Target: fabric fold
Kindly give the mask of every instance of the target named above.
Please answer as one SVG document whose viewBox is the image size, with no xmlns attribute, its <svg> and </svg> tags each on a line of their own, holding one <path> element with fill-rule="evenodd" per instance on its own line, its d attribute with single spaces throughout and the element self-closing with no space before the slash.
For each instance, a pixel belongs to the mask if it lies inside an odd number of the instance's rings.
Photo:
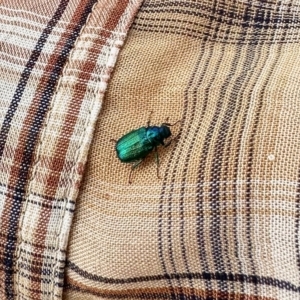
<svg viewBox="0 0 300 300">
<path fill-rule="evenodd" d="M 106 1 L 86 0 L 51 0 L 40 4 L 35 1 L 27 1 L 22 4 L 11 1 L 2 1 L 0 8 L 0 66 L 1 70 L 0 83 L 0 182 L 1 186 L 0 203 L 0 281 L 0 299 L 61 299 L 66 250 L 76 199 L 95 125 L 101 106 L 104 93 L 120 49 L 123 44 L 129 27 L 140 3 L 133 0 L 124 1 L 110 0 Z"/>
</svg>

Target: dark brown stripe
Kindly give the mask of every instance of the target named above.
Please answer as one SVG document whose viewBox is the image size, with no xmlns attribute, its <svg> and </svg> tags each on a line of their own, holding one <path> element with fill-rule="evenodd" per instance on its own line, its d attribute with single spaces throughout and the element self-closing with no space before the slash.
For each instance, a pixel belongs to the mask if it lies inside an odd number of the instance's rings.
<svg viewBox="0 0 300 300">
<path fill-rule="evenodd" d="M 233 26 L 238 26 L 246 28 L 265 30 L 276 29 L 274 30 L 283 29 L 295 29 L 300 22 L 299 15 L 294 14 L 290 14 L 291 10 L 286 11 L 279 13 L 277 9 L 267 10 L 263 9 L 262 7 L 253 9 L 251 4 L 249 5 L 245 2 L 241 3 L 245 8 L 238 10 L 236 3 L 228 4 L 227 1 L 223 8 L 221 8 L 219 3 L 218 9 L 215 9 L 214 5 L 208 6 L 203 5 L 203 3 L 180 1 L 165 1 L 162 3 L 149 3 L 140 9 L 141 13 L 146 13 L 159 14 L 163 13 L 182 14 L 186 14 L 209 19 L 213 24 L 217 23 Z M 242 12 L 242 14 L 236 13 L 237 12 Z"/>
<path fill-rule="evenodd" d="M 295 238 L 296 256 L 296 263 L 298 267 L 299 275 L 300 273 L 300 243 L 299 239 L 300 229 L 299 222 L 300 224 L 300 170 L 299 168 L 298 175 L 298 182 L 297 193 L 295 209 L 296 209 L 295 224 Z"/>
<path fill-rule="evenodd" d="M 297 286 L 291 282 L 278 279 L 270 277 L 251 275 L 243 274 L 224 273 L 216 272 L 212 273 L 208 272 L 180 273 L 166 274 L 146 276 L 135 277 L 125 278 L 111 278 L 105 277 L 90 273 L 80 268 L 74 263 L 70 261 L 66 261 L 66 268 L 68 274 L 68 269 L 71 270 L 83 278 L 88 279 L 92 281 L 97 282 L 108 284 L 123 285 L 142 282 L 163 281 L 167 282 L 167 279 L 176 281 L 180 279 L 187 279 L 191 278 L 195 280 L 214 281 L 219 281 L 236 282 L 252 284 L 255 286 L 261 285 L 262 286 L 270 286 L 279 289 L 294 292 L 300 295 L 300 286 Z M 171 285 L 168 288 L 172 289 Z"/>
<path fill-rule="evenodd" d="M 239 181 L 238 180 L 238 173 L 240 161 L 239 158 L 239 154 L 241 150 L 242 146 L 242 137 L 245 130 L 246 120 L 249 115 L 249 111 L 250 105 L 252 101 L 251 96 L 252 96 L 250 92 L 247 98 L 247 103 L 242 121 L 243 126 L 241 128 L 238 135 L 240 138 L 238 142 L 236 153 L 237 153 L 233 166 L 233 174 L 234 172 L 233 178 L 235 178 L 235 182 Z M 234 239 L 235 255 L 238 265 L 239 271 L 241 274 L 243 270 L 241 261 L 239 258 L 239 245 L 238 241 L 239 239 L 237 229 L 237 218 L 234 218 L 233 222 L 233 233 Z M 237 197 L 238 197 L 237 185 L 233 185 L 233 202 L 234 200 L 233 209 L 233 214 L 237 217 L 237 205 L 238 201 Z M 262 51 L 263 47 L 260 45 L 255 48 L 255 50 L 257 57 L 257 61 L 252 69 L 255 70 L 259 61 L 260 55 Z M 256 78 L 258 78 L 265 66 L 266 60 L 267 62 L 268 57 L 266 56 L 260 68 Z M 256 84 L 255 80 L 250 89 L 251 92 Z M 227 153 L 232 155 L 233 151 L 229 148 Z M 241 286 L 242 292 L 244 291 L 244 286 Z"/>
<path fill-rule="evenodd" d="M 74 87 L 73 92 L 72 100 L 65 118 L 63 127 L 61 131 L 55 151 L 52 156 L 53 159 L 50 164 L 50 170 L 52 170 L 52 175 L 47 180 L 45 194 L 54 197 L 54 194 L 59 183 L 61 171 L 63 170 L 70 139 L 74 129 L 79 113 L 84 95 L 88 85 L 84 83 L 89 81 L 93 70 L 97 62 L 96 58 L 99 54 L 106 41 L 111 34 L 111 31 L 115 28 L 128 4 L 128 0 L 124 1 L 118 2 L 112 10 L 113 11 L 103 27 L 104 29 L 99 32 L 97 38 L 93 42 L 93 46 L 90 47 L 89 54 L 81 68 L 81 72 L 78 76 L 78 80 Z M 45 209 L 38 222 L 39 225 L 35 232 L 35 240 L 39 242 L 43 246 L 45 243 L 46 235 L 51 214 L 51 209 Z M 91 8 L 96 1 L 95 0 L 90 4 L 86 4 Z M 60 157 L 60 163 L 58 163 L 56 157 Z M 39 289 L 43 289 L 41 285 Z M 81 15 L 79 11 L 78 15 Z"/>
<path fill-rule="evenodd" d="M 195 69 L 192 76 L 187 88 L 185 91 L 184 112 L 182 120 L 182 129 L 188 121 L 190 125 L 194 121 L 195 117 L 195 113 L 198 100 L 197 98 L 197 94 L 199 87 L 201 84 L 208 68 L 211 57 L 212 59 L 214 45 L 211 43 L 204 43 L 201 48 L 203 52 L 201 54 L 201 58 L 205 53 L 205 51 L 209 52 L 209 56 L 204 63 L 204 68 L 203 73 L 198 77 L 200 78 L 195 79 L 195 75 L 199 69 L 201 61 L 199 58 L 199 63 L 196 64 Z M 187 257 L 188 252 L 185 246 L 186 245 L 184 237 L 185 237 L 184 224 L 184 198 L 186 178 L 188 167 L 188 162 L 190 158 L 191 152 L 195 141 L 196 135 L 194 135 L 190 144 L 185 161 L 182 177 L 181 187 L 180 192 L 180 224 L 181 250 L 183 257 L 186 271 L 190 274 L 190 270 Z M 205 249 L 203 249 L 203 252 L 199 252 L 199 261 L 201 265 L 201 270 L 208 270 L 208 267 L 205 255 Z M 180 148 L 179 153 L 177 157 L 175 165 L 177 166 L 182 158 L 183 147 L 187 147 L 186 143 L 182 143 L 182 147 Z M 190 101 L 192 103 L 191 107 L 192 115 L 187 121 L 187 110 L 190 105 Z M 203 108 L 202 113 L 198 119 L 201 120 L 206 110 L 207 100 L 203 104 Z M 189 134 L 189 128 L 186 132 L 185 136 L 182 136 L 182 132 L 180 132 L 180 136 L 182 140 L 186 141 Z M 206 290 L 211 289 L 210 282 L 205 282 Z M 177 172 L 174 168 L 173 173 L 173 178 L 175 178 Z M 200 238 L 199 232 L 201 228 L 198 228 L 197 235 L 197 239 Z M 192 279 L 190 279 L 190 286 L 193 287 Z M 220 66 L 221 56 L 219 60 L 218 66 Z M 192 88 L 194 81 L 196 82 L 196 85 Z M 210 50 L 206 50 L 206 46 L 208 46 Z M 214 75 L 216 75 L 217 69 Z M 198 133 L 198 127 L 196 131 Z M 199 124 L 202 122 L 200 120 Z M 170 202 L 171 204 L 172 198 Z"/>
<path fill-rule="evenodd" d="M 221 169 L 222 161 L 220 162 L 220 166 L 218 166 L 218 162 L 224 155 L 224 150 L 226 158 L 225 141 L 229 142 L 228 141 L 228 135 L 227 133 L 230 127 L 230 123 L 235 124 L 241 108 L 241 101 L 244 99 L 238 99 L 238 94 L 234 91 L 239 91 L 239 87 L 242 87 L 244 81 L 252 75 L 247 76 L 248 70 L 254 70 L 259 60 L 259 54 L 261 50 L 261 46 L 260 48 L 248 46 L 246 57 L 243 70 L 241 76 L 239 76 L 233 88 L 233 91 L 229 98 L 232 99 L 229 104 L 222 124 L 220 128 L 220 132 L 218 138 L 218 144 L 215 150 L 215 157 L 213 165 L 212 175 L 217 174 L 214 185 L 215 193 L 218 198 L 220 190 L 219 182 L 222 180 L 221 173 Z M 220 247 L 219 250 L 226 252 L 228 248 L 228 243 L 226 238 L 225 240 L 225 245 L 221 246 L 217 238 L 215 242 L 216 247 Z M 223 233 L 225 237 L 227 237 L 226 231 L 227 225 L 223 225 L 224 230 Z M 258 57 L 253 67 L 252 63 L 256 53 Z M 228 170 L 228 159 L 226 165 L 226 159 L 224 169 L 224 170 Z M 238 253 L 237 244 L 235 244 L 237 258 L 239 257 Z M 239 266 L 240 272 L 242 272 L 241 265 L 241 261 L 238 262 Z M 230 259 L 227 254 L 228 259 L 227 263 L 230 267 Z M 254 294 L 257 294 L 257 290 L 255 286 Z M 237 102 L 240 102 L 239 106 L 236 108 Z M 237 235 L 235 235 L 235 239 L 237 242 Z M 236 196 L 235 198 L 235 208 L 236 206 Z M 242 285 L 242 291 L 244 291 L 244 287 Z M 251 261 L 252 265 L 254 264 L 254 261 Z M 216 172 L 218 168 L 220 172 Z M 253 38 L 255 39 L 255 33 Z M 224 198 L 223 201 L 227 201 Z M 248 69 L 248 64 L 250 66 Z M 227 153 L 230 155 L 230 152 Z M 236 227 L 234 230 L 236 231 Z M 256 274 L 255 272 L 252 274 Z M 236 167 L 237 170 L 237 164 Z"/>
<path fill-rule="evenodd" d="M 155 8 L 160 9 L 163 7 L 179 7 L 190 8 L 194 10 L 200 10 L 207 13 L 208 15 L 212 13 L 215 14 L 222 14 L 227 17 L 241 20 L 250 19 L 244 16 L 253 15 L 257 9 L 271 12 L 275 14 L 273 18 L 274 20 L 281 16 L 279 9 L 274 9 L 274 5 L 279 4 L 285 11 L 289 4 L 283 3 L 284 2 L 279 3 L 273 0 L 269 1 L 265 0 L 262 2 L 257 2 L 255 3 L 251 1 L 246 2 L 235 3 L 237 2 L 230 3 L 225 0 L 218 0 L 218 10 L 216 11 L 212 9 L 212 5 L 209 1 L 203 2 L 204 1 L 195 0 L 188 2 L 184 1 L 174 0 L 155 1 L 147 0 L 142 8 L 146 10 L 150 8 Z M 290 10 L 298 14 L 300 6 L 298 5 L 294 5 L 294 10 Z M 245 8 L 246 11 L 247 9 L 248 13 L 244 13 Z M 244 9 L 240 8 L 243 6 Z M 239 8 L 238 4 L 241 6 Z M 291 17 L 294 15 L 290 15 Z M 210 5 L 207 4 L 210 3 Z"/>
<path fill-rule="evenodd" d="M 229 37 L 228 40 L 226 37 L 216 40 L 216 36 L 208 34 L 204 32 L 198 35 L 196 34 L 192 34 L 190 30 L 182 31 L 177 31 L 163 28 L 155 29 L 149 29 L 149 26 L 145 25 L 137 24 L 132 27 L 136 30 L 143 32 L 150 32 L 155 33 L 172 34 L 179 35 L 192 38 L 198 40 L 202 38 L 211 41 L 217 42 L 223 44 L 248 44 L 259 45 L 257 44 L 266 45 L 278 44 L 295 43 L 299 43 L 300 36 L 294 35 L 287 39 L 277 39 L 279 40 L 264 39 L 261 38 L 253 40 L 248 40 L 246 35 L 239 39 L 233 39 Z M 274 31 L 274 35 L 278 32 Z"/>
<path fill-rule="evenodd" d="M 250 140 L 248 148 L 249 149 L 248 154 L 247 170 L 246 197 L 247 220 L 245 225 L 246 229 L 246 234 L 248 242 L 247 249 L 248 257 L 249 257 L 251 273 L 256 274 L 257 267 L 253 255 L 253 244 L 252 239 L 253 241 L 251 230 L 253 228 L 252 223 L 252 186 L 251 181 L 253 169 L 254 147 L 256 143 L 257 130 L 263 105 L 264 105 L 264 92 L 265 90 L 271 75 L 280 57 L 281 52 L 280 49 L 277 53 L 277 57 L 274 62 L 267 79 L 263 86 L 261 94 L 261 99 L 259 103 L 257 108 L 257 112 L 254 118 L 253 132 L 250 135 Z"/>
<path fill-rule="evenodd" d="M 2 226 L 2 231 L 8 234 L 0 245 L 0 256 L 4 258 L 2 263 L 5 265 L 4 271 L 1 275 L 5 284 L 5 293 L 7 298 L 9 299 L 14 296 L 13 285 L 13 274 L 14 256 L 16 245 L 16 241 L 17 227 L 21 209 L 22 198 L 25 192 L 24 189 L 27 179 L 26 172 L 28 170 L 30 163 L 30 158 L 25 155 L 26 159 L 25 164 L 21 164 L 21 160 L 22 154 L 18 154 L 18 150 L 16 154 L 17 160 L 12 168 L 9 186 L 15 186 L 20 192 L 16 193 L 12 192 L 6 199 L 1 220 Z M 9 108 L 0 133 L 0 156 L 2 156 L 6 141 L 13 117 L 20 102 L 28 80 L 31 73 L 40 55 L 48 37 L 64 12 L 68 4 L 68 1 L 61 1 L 59 4 L 55 13 L 43 31 L 26 65 Z M 33 150 L 33 140 L 29 140 L 29 147 L 32 152 Z M 27 140 L 25 137 L 23 141 L 21 136 L 21 143 Z M 28 132 L 28 128 L 25 127 L 24 132 Z M 37 127 L 32 130 L 37 131 Z"/>
<path fill-rule="evenodd" d="M 218 35 L 215 33 L 211 34 L 207 31 L 213 31 L 214 27 L 209 26 L 205 23 L 201 22 L 200 23 L 201 19 L 197 22 L 186 20 L 180 20 L 180 24 L 185 26 L 177 26 L 173 24 L 178 24 L 178 19 L 170 18 L 156 18 L 145 16 L 139 16 L 134 20 L 133 25 L 138 29 L 139 27 L 146 28 L 166 30 L 171 30 L 175 31 L 179 34 L 187 35 L 192 33 L 196 37 L 201 37 L 204 35 L 208 37 L 212 37 L 219 38 L 228 42 L 231 40 L 234 35 L 234 41 L 238 41 L 251 42 L 253 38 L 253 34 L 241 38 L 235 37 L 241 33 L 233 30 L 238 28 L 228 26 L 218 27 Z M 259 36 L 259 41 L 268 41 L 272 35 L 268 32 L 261 32 Z M 257 35 L 255 39 L 258 39 Z M 230 35 L 228 34 L 230 30 Z"/>
<path fill-rule="evenodd" d="M 229 247 L 227 229 L 227 217 L 226 213 L 221 219 L 221 211 L 227 202 L 226 193 L 222 193 L 222 185 L 219 185 L 221 181 L 226 180 L 226 173 L 225 175 L 225 179 L 223 179 L 224 173 L 230 171 L 228 167 L 228 160 L 227 157 L 225 148 L 227 143 L 230 143 L 235 128 L 233 127 L 232 132 L 229 131 L 232 124 L 235 124 L 241 109 L 243 98 L 238 96 L 243 92 L 243 87 L 245 82 L 247 83 L 255 67 L 259 60 L 259 56 L 253 66 L 253 61 L 257 52 L 257 48 L 248 44 L 246 51 L 246 57 L 244 61 L 242 70 L 233 83 L 231 90 L 231 94 L 228 96 L 229 100 L 223 119 L 220 126 L 216 144 L 213 150 L 213 157 L 211 169 L 211 180 L 212 184 L 210 190 L 213 196 L 212 206 L 212 210 L 214 213 L 211 229 L 211 237 L 213 248 L 213 256 L 216 270 L 220 272 L 226 272 L 226 265 L 231 271 L 231 260 L 228 254 Z M 236 73 L 235 68 L 232 68 L 224 84 L 220 90 L 219 98 L 221 103 L 223 100 L 230 82 L 233 82 L 231 73 Z M 241 52 L 240 46 L 236 48 L 237 54 L 232 64 L 233 65 L 238 65 L 239 56 Z M 229 288 L 224 285 L 225 290 Z"/>
<path fill-rule="evenodd" d="M 206 5 L 200 2 L 169 1 L 156 3 L 146 2 L 140 11 L 141 16 L 148 14 L 154 14 L 158 15 L 164 13 L 175 14 L 191 15 L 198 18 L 203 21 L 195 26 L 199 29 L 209 26 L 212 31 L 215 27 L 223 26 L 218 35 L 214 34 L 209 36 L 209 40 L 216 40 L 222 43 L 252 43 L 256 44 L 259 40 L 259 43 L 288 43 L 299 42 L 300 34 L 295 34 L 295 30 L 300 22 L 298 7 L 293 5 L 294 10 L 291 14 L 291 6 L 287 9 L 280 11 L 273 4 L 269 7 L 260 1 L 259 5 L 249 4 L 245 2 L 241 4 L 244 8 L 242 9 L 237 9 L 237 3 L 228 4 L 228 2 L 222 4 L 218 1 L 218 8 L 214 10 L 213 5 Z M 207 34 L 200 30 L 183 26 L 182 27 L 169 24 L 165 21 L 169 18 L 157 18 L 160 23 L 164 20 L 163 24 L 145 24 L 139 23 L 139 20 L 147 17 L 138 17 L 135 22 L 134 28 L 142 31 L 180 34 L 198 39 Z M 232 37 L 234 30 L 239 30 L 250 29 L 249 38 L 247 34 L 241 36 L 239 32 L 236 34 L 241 37 L 237 39 Z M 283 31 L 287 33 L 284 40 L 281 39 L 273 40 L 274 32 Z M 208 19 L 211 25 L 206 25 Z M 252 35 L 253 31 L 255 31 L 255 35 Z"/>
<path fill-rule="evenodd" d="M 210 61 L 212 57 L 214 44 L 212 43 L 208 43 L 209 48 L 210 48 L 209 52 L 210 54 L 204 65 L 205 67 L 203 72 L 197 80 L 197 82 L 193 89 L 190 92 L 190 88 L 194 82 L 190 82 L 189 86 L 185 92 L 185 103 L 187 107 L 191 104 L 190 110 L 193 112 L 191 117 L 188 119 L 189 125 L 193 122 L 196 116 L 195 115 L 196 107 L 198 103 L 198 99 L 197 96 L 199 87 L 201 84 L 205 75 Z M 184 199 L 185 187 L 189 161 L 191 156 L 195 141 L 197 135 L 194 135 L 189 146 L 185 160 L 182 178 L 180 193 L 180 200 L 181 224 L 181 238 L 182 252 L 184 256 L 185 260 L 186 271 L 190 273 L 186 256 L 187 251 L 184 246 L 184 219 L 183 215 Z M 211 87 L 218 72 L 224 53 L 224 45 L 217 63 L 217 68 L 215 69 L 209 84 L 204 93 L 205 97 L 205 101 L 202 103 L 203 108 L 200 116 L 197 116 L 198 122 L 196 132 L 199 132 L 202 125 L 202 121 L 207 107 L 210 87 Z M 199 259 L 201 266 L 201 270 L 210 270 L 206 259 L 206 251 L 203 245 L 202 239 L 204 235 L 203 223 L 199 224 L 199 222 L 196 226 L 197 230 L 197 235 Z M 201 215 L 202 210 L 202 203 L 197 203 L 197 221 L 199 217 L 203 221 L 203 215 Z M 183 143 L 178 155 L 175 165 L 178 165 L 180 160 L 182 159 L 182 155 L 183 147 L 187 147 L 187 143 Z M 180 137 L 182 140 L 187 141 L 190 130 L 188 129 L 185 136 Z M 186 117 L 185 113 L 182 124 L 184 124 L 187 122 Z M 207 289 L 211 288 L 210 282 L 206 282 Z M 174 178 L 177 170 L 173 170 Z M 200 66 L 196 66 L 195 73 L 198 68 Z M 205 48 L 206 44 L 202 47 Z"/>
<path fill-rule="evenodd" d="M 210 223 L 210 238 L 212 246 L 212 252 L 214 269 L 220 272 L 225 272 L 225 266 L 223 260 L 220 231 L 221 227 L 220 220 L 220 200 L 216 186 L 218 179 L 214 177 L 219 170 L 220 166 L 216 165 L 209 166 L 207 163 L 208 156 L 211 146 L 211 140 L 215 130 L 217 130 L 216 125 L 219 119 L 220 114 L 223 108 L 224 102 L 224 95 L 229 85 L 232 75 L 236 70 L 241 53 L 237 47 L 231 66 L 224 84 L 221 88 L 219 97 L 216 104 L 216 109 L 210 125 L 207 132 L 198 168 L 198 176 L 197 201 L 197 210 L 202 207 L 203 198 L 204 192 L 205 172 L 207 169 L 211 169 L 211 176 L 210 181 L 212 181 L 212 185 L 210 187 L 211 194 L 210 203 L 211 210 L 213 214 Z M 197 222 L 197 228 L 203 228 L 203 221 L 200 213 Z M 198 245 L 199 253 L 203 243 L 201 240 L 199 240 Z M 222 290 L 223 282 L 218 283 L 220 289 Z M 224 281 L 225 287 L 223 288 L 227 289 L 227 283 Z M 204 236 L 204 230 L 200 235 Z M 221 157 L 217 157 L 217 164 L 219 159 Z M 217 141 L 217 148 L 219 144 Z M 201 133 L 200 127 L 199 130 Z"/>
<path fill-rule="evenodd" d="M 185 91 L 184 108 L 179 135 L 180 139 L 186 141 L 190 130 L 187 130 L 185 136 L 183 136 L 182 131 L 187 121 L 187 115 L 187 111 L 189 107 L 189 95 L 191 88 L 195 82 L 197 82 L 196 87 L 193 88 L 192 93 L 192 117 L 188 119 L 191 124 L 195 116 L 195 109 L 197 101 L 196 95 L 197 89 L 201 83 L 203 79 L 209 64 L 213 52 L 213 45 L 208 43 L 204 43 L 201 48 L 201 52 L 199 53 L 199 57 L 187 87 Z M 172 206 L 173 202 L 172 195 L 174 192 L 174 187 L 177 170 L 175 167 L 171 175 L 171 187 L 169 191 L 168 198 L 168 239 L 169 259 L 171 260 L 173 268 L 169 271 L 176 273 L 175 261 L 173 256 L 172 233 Z M 185 248 L 184 235 L 184 198 L 181 192 L 180 203 L 179 202 L 180 221 L 180 237 L 181 251 L 183 258 L 185 269 L 189 274 L 189 270 L 187 258 L 187 252 Z M 182 158 L 182 152 L 186 144 L 181 144 L 181 147 L 179 148 L 177 158 L 175 159 L 175 146 L 173 149 L 167 168 L 169 171 L 169 166 L 174 159 L 175 161 L 175 166 L 177 166 Z M 209 48 L 209 55 L 204 64 L 204 70 L 200 77 L 196 79 L 196 74 L 202 61 L 207 44 Z M 190 280 L 190 285 L 193 286 L 191 278 Z M 202 263 L 205 264 L 205 258 Z M 176 283 L 180 286 L 180 282 Z M 188 171 L 185 168 L 184 171 Z"/>
<path fill-rule="evenodd" d="M 65 207 L 65 201 L 67 201 L 68 202 L 67 200 L 61 200 L 59 201 L 55 199 L 51 202 L 62 202 L 60 206 L 60 204 L 49 204 L 50 201 L 48 201 L 48 203 L 43 202 L 42 200 L 38 201 L 32 200 L 28 200 L 27 203 L 30 203 L 34 205 L 42 207 L 48 209 L 62 209 L 66 211 L 68 211 L 72 213 L 76 210 L 74 209 Z M 8 191 L 4 192 L 0 191 L 0 195 L 7 197 L 10 195 L 11 191 Z M 13 192 L 12 192 L 15 196 L 17 194 Z M 74 206 L 74 203 L 72 203 L 72 206 Z M 71 203 L 71 201 L 69 202 L 70 203 Z M 1 236 L 1 231 L 0 234 Z M 74 202 L 73 200 L 72 202 Z"/>
<path fill-rule="evenodd" d="M 26 189 L 33 160 L 36 144 L 47 111 L 60 73 L 64 65 L 68 55 L 83 25 L 92 5 L 97 0 L 91 0 L 94 1 L 87 6 L 83 5 L 79 7 L 73 17 L 57 44 L 57 48 L 61 51 L 53 53 L 49 59 L 39 83 L 35 95 L 27 113 L 22 129 L 14 159 L 14 164 L 11 171 L 9 182 L 9 186 L 14 186 L 19 192 L 6 199 L 2 220 L 3 227 L 3 231 L 7 233 L 7 239 L 5 243 L 5 251 L 1 246 L 0 250 L 4 251 L 5 276 L 6 294 L 8 299 L 14 296 L 14 286 L 13 277 L 15 260 L 14 259 L 17 239 L 18 225 L 22 206 L 26 193 Z"/>
<path fill-rule="evenodd" d="M 39 245 L 41 244 L 25 241 L 22 242 L 25 244 L 27 244 L 32 246 L 36 248 L 43 249 L 46 247 L 44 246 Z M 4 238 L 3 239 L 7 237 L 7 233 L 3 232 L 0 232 L 0 237 Z M 47 250 L 56 251 L 59 249 L 52 247 L 47 247 Z M 0 257 L 5 257 L 4 253 L 2 256 L 2 253 Z M 5 245 L 1 243 L 1 247 L 3 245 Z"/>
<path fill-rule="evenodd" d="M 37 62 L 37 61 L 41 54 L 49 36 L 54 28 L 57 24 L 64 12 L 70 0 L 61 0 L 54 14 L 42 32 L 33 51 L 32 51 L 30 56 L 20 77 L 16 90 L 4 119 L 0 132 L 0 158 L 2 158 L 5 145 L 7 140 L 7 136 L 9 131 L 11 127 L 11 123 L 21 100 L 29 78 Z"/>
<path fill-rule="evenodd" d="M 162 238 L 163 222 L 163 215 L 164 199 L 166 196 L 166 187 L 169 176 L 171 163 L 175 158 L 176 149 L 173 147 L 170 158 L 166 168 L 160 200 L 159 215 L 158 236 L 158 240 L 159 254 L 163 270 L 167 275 L 169 272 L 166 267 L 165 260 L 163 254 L 163 242 Z M 168 201 L 167 212 L 168 210 L 168 225 L 167 229 L 168 243 L 168 250 L 169 258 L 172 264 L 172 268 L 171 272 L 176 272 L 176 268 L 175 263 L 173 256 L 172 249 L 172 213 L 171 215 L 172 207 L 172 194 L 174 190 L 174 183 L 176 174 L 176 170 L 173 170 L 171 177 L 171 188 L 167 197 Z M 189 82 L 185 92 L 184 106 L 182 120 L 181 124 L 185 124 L 187 120 L 187 114 L 188 106 L 189 102 L 188 95 L 195 79 L 196 74 L 203 57 L 205 53 L 205 48 L 207 44 L 204 39 L 201 49 L 196 65 Z M 181 249 L 184 262 L 185 268 L 189 273 L 189 269 L 184 244 L 183 225 L 184 227 L 183 214 L 183 200 L 182 197 L 180 201 L 181 227 Z M 204 64 L 205 65 L 204 72 L 198 80 L 198 86 L 202 80 L 204 76 L 205 70 L 207 70 L 209 62 L 211 58 L 212 54 L 212 46 L 210 43 L 210 54 L 208 58 Z M 179 132 L 179 137 L 182 139 L 187 140 L 182 137 L 182 133 L 184 125 L 181 125 Z M 182 146 L 177 157 L 176 162 L 176 166 L 178 163 L 178 161 L 181 157 L 182 150 Z M 168 281 L 170 287 L 172 287 L 172 283 L 170 279 Z M 198 88 L 194 88 L 192 94 L 196 93 L 197 89 Z M 190 285 L 193 286 L 192 279 L 190 279 Z M 193 104 L 196 105 L 195 96 L 194 98 Z M 205 285 L 211 285 L 208 281 Z M 180 280 L 176 283 L 180 285 Z M 175 297 L 175 294 L 172 296 Z"/>
<path fill-rule="evenodd" d="M 42 199 L 45 199 L 51 202 L 67 202 L 70 204 L 74 205 L 75 203 L 75 201 L 65 198 L 59 198 L 51 197 L 46 195 L 42 195 L 38 193 L 32 192 L 31 195 L 36 196 Z M 2 187 L 6 189 L 6 191 L 0 191 L 0 195 L 4 195 L 8 196 L 11 195 L 15 193 L 19 193 L 22 191 L 17 188 L 9 185 L 8 185 L 1 183 L 0 182 L 0 187 Z"/>
<path fill-rule="evenodd" d="M 252 213 L 252 187 L 251 182 L 253 169 L 254 147 L 257 143 L 256 144 L 257 135 L 258 125 L 260 120 L 262 108 L 265 103 L 265 96 L 264 98 L 265 91 L 273 71 L 276 66 L 280 56 L 282 47 L 280 46 L 276 54 L 277 56 L 274 61 L 268 75 L 266 80 L 262 85 L 262 87 L 259 104 L 258 102 L 256 113 L 254 119 L 252 132 L 250 134 L 250 141 L 248 147 L 247 169 L 246 178 L 247 183 L 246 184 L 246 197 L 245 197 L 247 212 L 246 231 L 245 233 L 247 237 L 248 242 L 247 249 L 248 256 L 251 263 L 250 265 L 251 273 L 256 274 L 257 267 L 254 260 L 253 255 L 253 247 L 251 229 L 253 228 L 252 223 L 251 217 Z M 279 9 L 281 3 L 278 3 L 278 9 Z"/>
<path fill-rule="evenodd" d="M 219 28 L 218 33 L 209 33 L 209 30 L 213 32 L 214 27 L 215 28 L 219 26 L 212 27 L 205 24 L 192 22 L 188 22 L 188 24 L 193 23 L 195 24 L 193 25 L 198 27 L 195 29 L 190 27 L 182 26 L 178 26 L 172 25 L 171 21 L 175 21 L 177 20 L 161 19 L 156 19 L 160 22 L 165 22 L 162 24 L 155 24 L 145 23 L 139 22 L 139 19 L 149 20 L 149 22 L 152 18 L 141 17 L 135 20 L 133 24 L 133 28 L 137 30 L 143 31 L 165 33 L 170 33 L 194 38 L 199 39 L 205 37 L 209 40 L 227 44 L 257 44 L 258 42 L 262 44 L 273 43 L 276 41 L 281 42 L 278 40 L 270 40 L 272 36 L 269 32 L 263 32 L 258 35 L 253 36 L 253 34 L 245 34 L 241 37 L 241 31 L 234 31 L 231 27 L 229 30 L 229 27 Z M 294 36 L 294 32 L 288 40 L 290 42 L 299 42 L 299 36 Z M 184 23 L 185 20 L 180 20 L 180 23 Z"/>
<path fill-rule="evenodd" d="M 177 296 L 175 299 L 179 300 L 181 299 L 204 300 L 276 300 L 273 298 L 256 296 L 247 294 L 233 293 L 229 293 L 224 291 L 214 290 L 207 290 L 175 287 L 171 289 L 170 287 L 150 288 L 136 288 L 120 290 L 102 289 L 88 286 L 73 279 L 67 276 L 66 281 L 65 289 L 94 295 L 105 298 L 127 299 L 125 298 L 134 299 L 170 299 L 175 291 Z"/>
</svg>

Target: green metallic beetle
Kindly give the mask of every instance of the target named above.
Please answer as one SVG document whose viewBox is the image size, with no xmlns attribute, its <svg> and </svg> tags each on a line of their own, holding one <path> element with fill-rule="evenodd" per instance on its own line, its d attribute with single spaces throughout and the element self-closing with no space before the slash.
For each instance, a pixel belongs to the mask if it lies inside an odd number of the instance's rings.
<svg viewBox="0 0 300 300">
<path fill-rule="evenodd" d="M 132 163 L 132 167 L 129 176 L 129 184 L 132 184 L 131 178 L 133 170 L 140 165 L 149 153 L 151 153 L 154 149 L 157 166 L 157 176 L 159 179 L 159 159 L 157 149 L 158 145 L 163 145 L 165 147 L 169 146 L 173 140 L 175 140 L 178 136 L 171 140 L 166 143 L 163 141 L 168 138 L 172 135 L 171 131 L 169 127 L 176 125 L 179 121 L 173 124 L 167 123 L 162 123 L 161 126 L 150 126 L 150 119 L 152 112 L 151 113 L 146 127 L 141 127 L 137 129 L 131 131 L 123 136 L 118 140 L 111 140 L 116 143 L 115 148 L 117 155 L 121 162 L 126 163 Z"/>
</svg>

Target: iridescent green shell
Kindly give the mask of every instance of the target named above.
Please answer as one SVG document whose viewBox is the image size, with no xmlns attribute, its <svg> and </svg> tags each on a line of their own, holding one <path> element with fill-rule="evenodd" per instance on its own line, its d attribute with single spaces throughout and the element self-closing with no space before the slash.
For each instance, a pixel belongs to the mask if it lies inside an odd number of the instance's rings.
<svg viewBox="0 0 300 300">
<path fill-rule="evenodd" d="M 152 151 L 154 147 L 152 142 L 147 138 L 147 127 L 142 127 L 132 131 L 128 133 L 119 139 L 116 144 L 116 150 L 118 158 L 124 163 L 128 163 L 140 160 L 144 158 Z"/>
</svg>

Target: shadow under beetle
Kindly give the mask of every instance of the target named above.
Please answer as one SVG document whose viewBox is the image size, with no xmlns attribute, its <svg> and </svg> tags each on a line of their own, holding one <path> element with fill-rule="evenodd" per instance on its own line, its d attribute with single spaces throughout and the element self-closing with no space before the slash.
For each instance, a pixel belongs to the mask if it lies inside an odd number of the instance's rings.
<svg viewBox="0 0 300 300">
<path fill-rule="evenodd" d="M 133 183 L 131 180 L 132 174 L 134 169 L 138 167 L 146 157 L 150 153 L 154 150 L 157 167 L 157 176 L 159 179 L 159 158 L 157 150 L 157 146 L 161 145 L 165 147 L 169 146 L 173 140 L 177 139 L 178 135 L 173 139 L 166 143 L 163 141 L 172 135 L 171 131 L 169 127 L 173 126 L 182 121 L 180 120 L 173 124 L 167 123 L 162 123 L 161 126 L 150 126 L 150 118 L 153 112 L 151 112 L 148 122 L 146 127 L 141 127 L 137 129 L 131 131 L 123 136 L 118 140 L 111 139 L 115 142 L 115 149 L 117 153 L 117 157 L 124 163 L 132 163 L 132 167 L 129 176 L 129 184 Z"/>
</svg>

